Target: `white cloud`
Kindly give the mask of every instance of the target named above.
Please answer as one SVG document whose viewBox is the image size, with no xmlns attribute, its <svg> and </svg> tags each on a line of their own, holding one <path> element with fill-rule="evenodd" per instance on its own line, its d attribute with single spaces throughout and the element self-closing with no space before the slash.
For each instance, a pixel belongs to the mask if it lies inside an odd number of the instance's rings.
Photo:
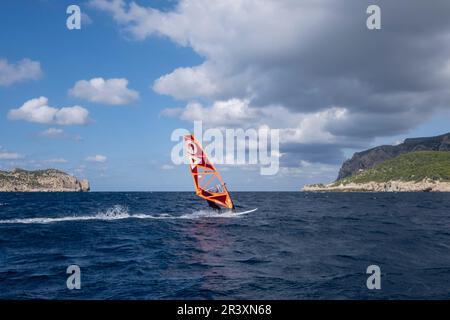
<svg viewBox="0 0 450 320">
<path fill-rule="evenodd" d="M 272 129 L 280 128 L 280 138 L 282 143 L 336 143 L 336 137 L 329 132 L 328 126 L 333 123 L 338 123 L 347 119 L 347 110 L 344 108 L 332 107 L 323 111 L 307 113 L 294 112 L 282 106 L 256 107 L 251 106 L 249 100 L 232 99 L 225 101 L 216 101 L 210 106 L 206 107 L 197 102 L 191 102 L 187 104 L 185 108 L 170 108 L 162 110 L 162 115 L 170 117 L 176 117 L 182 120 L 193 122 L 194 121 L 202 121 L 205 127 L 241 127 L 243 128 L 267 126 Z"/>
<path fill-rule="evenodd" d="M 17 153 L 8 152 L 4 152 L 0 151 L 0 160 L 13 160 L 22 159 L 25 158 L 21 155 Z"/>
<path fill-rule="evenodd" d="M 57 108 L 48 106 L 48 99 L 45 97 L 40 97 L 26 101 L 20 108 L 10 110 L 7 117 L 11 120 L 21 120 L 29 122 L 45 124 L 70 125 L 83 125 L 88 123 L 89 119 L 89 111 L 80 106 Z"/>
<path fill-rule="evenodd" d="M 203 97 L 219 99 L 235 97 L 245 98 L 258 93 L 258 86 L 271 84 L 264 82 L 277 69 L 265 68 L 265 63 L 282 64 L 283 60 L 295 58 L 296 50 L 302 49 L 302 42 L 311 38 L 311 29 L 322 26 L 327 14 L 322 9 L 323 0 L 319 4 L 309 1 L 281 1 L 235 0 L 224 3 L 200 0 L 181 0 L 173 10 L 161 11 L 132 2 L 120 0 L 91 0 L 91 6 L 111 13 L 115 20 L 137 39 L 144 39 L 153 35 L 163 35 L 179 45 L 189 47 L 207 60 L 199 66 L 178 68 L 156 80 L 153 87 L 158 93 L 169 94 L 177 98 L 184 99 Z"/>
<path fill-rule="evenodd" d="M 49 128 L 45 130 L 38 133 L 39 136 L 49 138 L 61 138 L 65 136 L 65 133 L 63 129 L 55 128 Z"/>
<path fill-rule="evenodd" d="M 302 114 L 299 116 L 299 120 L 296 126 L 292 128 L 284 128 L 280 129 L 280 140 L 284 143 L 312 143 L 333 144 L 338 143 L 337 137 L 330 133 L 327 126 L 332 123 L 338 123 L 346 119 L 347 115 L 347 109 L 342 108 L 333 107 L 322 111 L 306 114 Z"/>
<path fill-rule="evenodd" d="M 162 110 L 162 115 L 178 118 L 189 122 L 202 121 L 203 128 L 239 128 L 246 129 L 250 128 L 257 129 L 262 128 L 279 129 L 280 137 L 280 162 L 282 166 L 299 166 L 304 161 L 309 162 L 336 163 L 343 160 L 342 148 L 361 148 L 362 140 L 357 137 L 349 137 L 342 139 L 332 133 L 330 127 L 343 126 L 352 121 L 347 109 L 339 107 L 331 107 L 327 109 L 315 112 L 296 112 L 282 106 L 257 107 L 250 105 L 249 100 L 232 99 L 227 101 L 216 101 L 208 107 L 196 102 L 188 103 L 185 108 L 174 108 Z"/>
<path fill-rule="evenodd" d="M 5 59 L 0 59 L 0 86 L 7 86 L 16 83 L 28 80 L 35 80 L 39 79 L 42 75 L 42 71 L 39 62 L 28 59 L 23 59 L 15 64 L 11 64 Z"/>
<path fill-rule="evenodd" d="M 231 99 L 227 101 L 215 101 L 211 107 L 205 107 L 201 104 L 197 102 L 189 102 L 186 107 L 182 109 L 181 108 L 165 109 L 161 112 L 164 116 L 176 116 L 183 120 L 192 121 L 200 120 L 206 122 L 210 126 L 221 126 L 234 125 L 238 124 L 242 125 L 256 118 L 259 112 L 256 108 L 249 107 L 249 100 Z"/>
<path fill-rule="evenodd" d="M 11 152 L 9 152 L 6 150 L 1 146 L 0 147 L 0 160 L 13 160 L 22 159 L 25 157 L 22 155 L 17 153 Z"/>
<path fill-rule="evenodd" d="M 69 94 L 75 97 L 85 99 L 92 102 L 101 103 L 109 105 L 123 105 L 131 103 L 139 98 L 139 93 L 136 91 L 128 88 L 128 80 L 124 78 L 120 78 L 104 79 L 99 77 L 88 80 L 81 80 L 76 82 L 73 88 L 69 90 Z"/>
<path fill-rule="evenodd" d="M 373 138 L 407 133 L 421 123 L 450 106 L 450 92 L 447 87 L 450 80 L 450 21 L 446 13 L 450 11 L 450 1 L 440 1 L 430 5 L 418 0 L 383 1 L 383 9 L 393 17 L 382 33 L 367 33 L 364 18 L 369 1 L 297 0 L 237 0 L 229 1 L 181 0 L 169 10 L 160 10 L 123 0 L 90 0 L 91 6 L 110 13 L 115 21 L 129 34 L 140 41 L 153 36 L 162 36 L 181 46 L 189 47 L 205 60 L 197 66 L 183 66 L 159 77 L 153 84 L 154 91 L 187 101 L 186 108 L 164 110 L 163 115 L 175 116 L 187 121 L 204 120 L 206 126 L 262 125 L 266 124 L 273 128 L 282 128 L 282 142 L 287 145 L 283 152 L 309 162 L 332 159 L 341 160 L 343 149 L 368 146 Z M 406 9 L 409 19 L 401 19 Z M 305 158 L 315 153 L 317 157 Z"/>
<path fill-rule="evenodd" d="M 103 155 L 95 155 L 91 156 L 88 156 L 86 159 L 86 161 L 90 162 L 94 162 L 103 163 L 107 161 L 107 157 Z"/>
<path fill-rule="evenodd" d="M 176 69 L 171 73 L 163 76 L 156 80 L 152 88 L 158 93 L 170 95 L 178 99 L 188 99 L 191 97 L 196 96 L 211 97 L 216 93 L 217 89 L 206 69 L 205 65 L 192 68 L 180 68 Z"/>
<path fill-rule="evenodd" d="M 54 159 L 49 159 L 44 161 L 44 162 L 49 163 L 54 163 L 59 164 L 68 163 L 68 161 L 66 159 L 62 158 L 52 158 Z"/>
<path fill-rule="evenodd" d="M 434 106 L 432 111 L 449 107 L 450 94 L 445 85 L 450 79 L 449 46 L 450 23 L 444 13 L 450 9 L 450 3 L 442 1 L 434 6 L 428 6 L 420 1 L 401 1 L 404 5 L 397 5 L 387 2 L 382 6 L 393 16 L 402 16 L 402 7 L 418 7 L 410 15 L 406 26 L 401 18 L 390 23 L 390 28 L 377 39 L 377 50 L 373 50 L 373 37 L 368 36 L 361 14 L 365 16 L 366 1 L 350 1 L 340 2 L 329 0 L 312 1 L 306 0 L 236 0 L 224 2 L 197 0 L 180 0 L 171 10 L 160 10 L 123 0 L 90 0 L 91 6 L 110 13 L 116 22 L 135 38 L 142 40 L 152 36 L 164 36 L 179 45 L 189 47 L 206 60 L 198 66 L 178 68 L 156 80 L 152 86 L 156 92 L 187 100 L 204 98 L 221 101 L 235 98 L 248 99 L 259 106 L 280 105 L 295 111 L 310 112 L 325 110 L 337 105 L 347 109 L 348 113 L 364 123 L 359 129 L 349 124 L 341 128 L 351 136 L 356 134 L 370 138 L 376 136 L 403 133 L 423 121 L 430 112 L 430 106 Z M 373 115 L 384 111 L 390 114 L 386 118 Z M 411 53 L 405 58 L 397 54 L 403 51 Z M 390 117 L 396 121 L 385 121 Z M 434 50 L 437 45 L 441 50 Z"/>
<path fill-rule="evenodd" d="M 75 107 L 67 107 L 59 109 L 55 115 L 55 123 L 61 125 L 71 125 L 76 124 L 80 125 L 85 124 L 88 122 L 88 116 L 89 112 L 85 109 L 83 107 L 77 106 L 73 106 Z"/>
<path fill-rule="evenodd" d="M 82 137 L 78 134 L 70 134 L 66 133 L 63 129 L 57 128 L 48 128 L 48 129 L 41 131 L 37 133 L 37 136 L 45 138 L 54 139 L 70 139 L 76 141 L 81 141 Z"/>
</svg>

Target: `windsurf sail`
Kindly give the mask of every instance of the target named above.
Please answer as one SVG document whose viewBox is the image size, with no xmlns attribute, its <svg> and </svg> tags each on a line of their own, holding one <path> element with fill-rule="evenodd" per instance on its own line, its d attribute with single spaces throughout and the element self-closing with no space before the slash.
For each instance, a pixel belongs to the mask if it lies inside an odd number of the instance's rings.
<svg viewBox="0 0 450 320">
<path fill-rule="evenodd" d="M 234 205 L 230 195 L 219 173 L 211 162 L 200 144 L 192 134 L 184 136 L 186 151 L 189 158 L 190 169 L 196 191 L 196 195 L 208 201 L 208 203 L 211 207 L 216 208 L 216 206 L 221 206 L 230 209 L 234 209 Z"/>
</svg>

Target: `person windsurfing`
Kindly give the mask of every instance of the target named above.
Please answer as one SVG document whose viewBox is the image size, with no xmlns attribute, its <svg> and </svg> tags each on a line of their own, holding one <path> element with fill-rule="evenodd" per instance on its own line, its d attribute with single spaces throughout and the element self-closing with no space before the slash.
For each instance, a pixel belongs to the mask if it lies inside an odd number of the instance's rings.
<svg viewBox="0 0 450 320">
<path fill-rule="evenodd" d="M 235 211 L 235 207 L 227 188 L 219 173 L 204 151 L 201 145 L 192 134 L 184 136 L 185 145 L 189 161 L 191 174 L 193 178 L 196 195 L 206 200 L 209 206 L 215 210 L 220 211 L 222 207 Z"/>
</svg>

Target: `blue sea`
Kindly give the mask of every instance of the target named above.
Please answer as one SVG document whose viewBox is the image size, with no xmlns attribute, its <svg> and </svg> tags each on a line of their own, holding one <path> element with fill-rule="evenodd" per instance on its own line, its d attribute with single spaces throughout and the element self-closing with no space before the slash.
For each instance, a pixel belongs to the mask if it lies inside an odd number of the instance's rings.
<svg viewBox="0 0 450 320">
<path fill-rule="evenodd" d="M 0 193 L 0 299 L 423 299 L 450 298 L 450 194 L 440 193 L 313 193 L 291 192 L 233 192 L 238 214 L 220 214 L 209 210 L 206 203 L 191 193 L 126 193 L 93 193 Z M 381 270 L 381 290 L 369 290 L 366 285 L 368 265 L 378 265 Z M 68 265 L 78 265 L 81 271 L 81 289 L 69 290 L 66 285 Z M 259 210 L 244 213 L 255 208 Z"/>
</svg>

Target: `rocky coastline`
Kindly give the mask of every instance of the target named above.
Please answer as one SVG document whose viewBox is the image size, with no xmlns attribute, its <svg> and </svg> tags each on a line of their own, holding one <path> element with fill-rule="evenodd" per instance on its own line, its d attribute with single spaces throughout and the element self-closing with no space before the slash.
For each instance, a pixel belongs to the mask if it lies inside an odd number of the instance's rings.
<svg viewBox="0 0 450 320">
<path fill-rule="evenodd" d="M 20 169 L 14 169 L 10 171 L 0 171 L 0 192 L 86 192 L 90 190 L 90 185 L 88 180 L 78 180 L 77 178 L 59 170 L 51 169 L 31 171 Z"/>
<path fill-rule="evenodd" d="M 400 181 L 376 182 L 339 184 L 335 183 L 325 184 L 321 184 L 305 185 L 302 190 L 306 192 L 450 192 L 450 182 L 446 181 L 437 181 L 429 179 L 424 179 L 420 181 Z"/>
</svg>

